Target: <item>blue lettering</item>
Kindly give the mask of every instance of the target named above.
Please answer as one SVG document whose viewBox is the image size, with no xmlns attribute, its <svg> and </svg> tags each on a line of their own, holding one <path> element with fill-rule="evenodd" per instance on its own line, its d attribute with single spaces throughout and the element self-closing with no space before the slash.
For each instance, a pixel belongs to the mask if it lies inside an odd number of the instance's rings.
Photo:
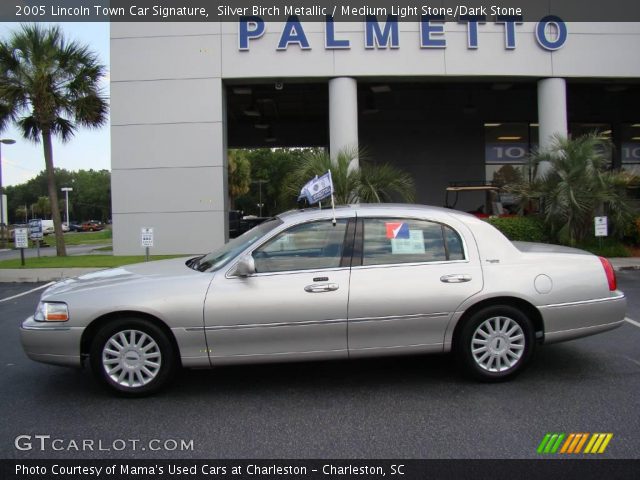
<svg viewBox="0 0 640 480">
<path fill-rule="evenodd" d="M 239 22 L 239 50 L 249 50 L 249 40 L 259 38 L 265 33 L 265 24 L 261 17 L 255 16 L 251 16 L 247 17 L 240 17 Z"/>
<path fill-rule="evenodd" d="M 536 26 L 535 34 L 537 41 L 542 48 L 552 51 L 561 48 L 566 42 L 568 34 L 566 23 L 557 16 L 550 15 L 543 18 Z M 556 33 L 556 39 L 550 39 L 547 35 L 547 27 L 551 25 L 555 27 Z"/>
<path fill-rule="evenodd" d="M 433 38 L 433 36 L 437 36 L 444 37 L 444 25 L 445 17 L 442 15 L 422 15 L 420 23 L 421 43 L 421 48 L 446 48 L 446 38 Z M 439 24 L 434 24 L 431 22 L 439 22 Z"/>
<path fill-rule="evenodd" d="M 350 49 L 350 41 L 346 39 L 335 39 L 335 28 L 334 19 L 332 15 L 327 15 L 325 23 L 325 49 Z"/>
<path fill-rule="evenodd" d="M 466 15 L 459 17 L 459 23 L 467 23 L 467 27 L 468 49 L 478 49 L 478 23 L 484 24 L 486 19 L 485 15 Z"/>
<path fill-rule="evenodd" d="M 365 25 L 365 48 L 370 49 L 376 48 L 381 49 L 385 49 L 389 47 L 393 49 L 399 48 L 399 40 L 398 17 L 394 15 L 388 15 L 382 31 L 375 16 L 366 16 Z"/>
<path fill-rule="evenodd" d="M 516 49 L 516 37 L 515 26 L 522 23 L 522 16 L 497 16 L 495 23 L 499 24 L 500 23 L 504 24 L 505 32 L 505 49 Z"/>
<path fill-rule="evenodd" d="M 301 49 L 310 49 L 310 45 L 298 16 L 293 15 L 289 17 L 285 25 L 278 45 L 277 50 L 286 50 L 290 44 L 298 44 Z"/>
</svg>

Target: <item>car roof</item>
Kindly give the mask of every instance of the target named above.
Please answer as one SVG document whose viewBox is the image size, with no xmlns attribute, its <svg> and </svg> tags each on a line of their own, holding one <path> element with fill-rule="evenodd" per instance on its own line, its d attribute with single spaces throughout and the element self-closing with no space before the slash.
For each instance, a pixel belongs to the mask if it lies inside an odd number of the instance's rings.
<svg viewBox="0 0 640 480">
<path fill-rule="evenodd" d="M 473 215 L 463 212 L 441 207 L 416 204 L 373 203 L 371 204 L 355 204 L 335 206 L 335 212 L 336 218 L 342 218 L 356 216 L 388 215 L 407 216 L 417 215 L 426 217 L 433 216 L 440 217 L 444 216 L 455 217 L 461 221 L 468 223 L 472 219 L 476 219 Z M 311 208 L 296 210 L 291 210 L 278 215 L 278 218 L 287 223 L 294 223 L 305 220 L 329 218 L 333 218 L 333 210 L 329 207 L 320 209 L 318 208 Z"/>
</svg>

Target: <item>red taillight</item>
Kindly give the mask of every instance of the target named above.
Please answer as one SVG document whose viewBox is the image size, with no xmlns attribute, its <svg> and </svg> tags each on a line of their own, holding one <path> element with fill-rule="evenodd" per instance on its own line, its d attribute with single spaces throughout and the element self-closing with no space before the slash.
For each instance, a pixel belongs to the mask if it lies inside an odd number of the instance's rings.
<svg viewBox="0 0 640 480">
<path fill-rule="evenodd" d="M 611 291 L 615 291 L 617 288 L 617 282 L 614 268 L 613 267 L 609 260 L 603 257 L 599 257 L 605 272 L 607 279 L 610 292 Z"/>
</svg>

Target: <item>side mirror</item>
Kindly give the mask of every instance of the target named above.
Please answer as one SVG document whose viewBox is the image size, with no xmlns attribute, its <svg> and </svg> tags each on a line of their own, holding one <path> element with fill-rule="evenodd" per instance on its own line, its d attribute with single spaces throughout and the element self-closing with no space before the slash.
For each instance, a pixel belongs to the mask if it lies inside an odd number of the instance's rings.
<svg viewBox="0 0 640 480">
<path fill-rule="evenodd" d="M 246 255 L 241 258 L 236 266 L 234 274 L 241 277 L 247 277 L 252 275 L 256 273 L 255 263 L 253 257 L 250 255 Z"/>
</svg>

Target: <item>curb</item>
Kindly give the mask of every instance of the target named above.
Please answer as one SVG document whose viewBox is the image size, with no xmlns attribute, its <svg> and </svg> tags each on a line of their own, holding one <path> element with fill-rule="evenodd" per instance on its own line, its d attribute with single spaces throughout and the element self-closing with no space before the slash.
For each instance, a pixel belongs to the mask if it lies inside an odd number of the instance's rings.
<svg viewBox="0 0 640 480">
<path fill-rule="evenodd" d="M 640 265 L 632 265 L 628 266 L 622 266 L 614 267 L 614 270 L 619 271 L 629 271 L 640 270 Z"/>
</svg>

